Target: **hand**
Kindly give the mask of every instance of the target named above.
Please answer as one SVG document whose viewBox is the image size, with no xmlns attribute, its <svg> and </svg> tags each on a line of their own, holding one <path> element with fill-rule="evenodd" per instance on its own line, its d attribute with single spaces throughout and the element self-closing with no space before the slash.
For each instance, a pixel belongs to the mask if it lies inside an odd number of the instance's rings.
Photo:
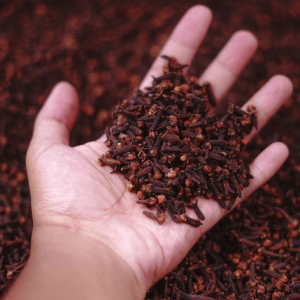
<svg viewBox="0 0 300 300">
<path fill-rule="evenodd" d="M 93 142 L 73 148 L 69 147 L 69 134 L 77 117 L 78 99 L 76 92 L 68 83 L 59 83 L 53 90 L 36 120 L 33 137 L 27 154 L 27 165 L 32 201 L 32 208 L 34 225 L 33 234 L 33 242 L 42 240 L 49 231 L 54 232 L 59 229 L 68 232 L 73 232 L 92 241 L 96 253 L 99 245 L 106 245 L 119 258 L 128 265 L 137 283 L 141 295 L 158 280 L 173 269 L 184 257 L 196 241 L 228 212 L 220 207 L 216 201 L 200 200 L 198 204 L 205 217 L 204 225 L 196 229 L 184 224 L 176 224 L 168 217 L 162 226 L 142 215 L 144 206 L 136 204 L 136 195 L 125 190 L 126 180 L 119 174 L 110 174 L 110 167 L 100 167 L 97 162 L 98 156 L 109 150 L 104 144 L 105 136 Z M 160 55 L 174 56 L 181 64 L 190 64 L 207 30 L 212 18 L 210 10 L 203 6 L 195 6 L 187 12 L 177 26 L 143 81 L 140 88 L 151 85 L 152 77 L 161 75 L 164 62 Z M 218 104 L 222 100 L 257 48 L 257 40 L 250 32 L 240 31 L 233 35 L 229 41 L 200 77 L 200 84 L 206 81 L 211 82 Z M 250 104 L 256 105 L 258 113 L 258 130 L 253 130 L 246 138 L 249 142 L 291 94 L 292 86 L 290 80 L 280 74 L 272 78 L 245 104 L 244 109 Z M 280 143 L 274 143 L 262 152 L 250 165 L 251 173 L 254 177 L 235 205 L 247 198 L 250 194 L 265 182 L 277 171 L 288 155 L 287 147 Z M 51 243 L 48 238 L 49 248 Z"/>
</svg>

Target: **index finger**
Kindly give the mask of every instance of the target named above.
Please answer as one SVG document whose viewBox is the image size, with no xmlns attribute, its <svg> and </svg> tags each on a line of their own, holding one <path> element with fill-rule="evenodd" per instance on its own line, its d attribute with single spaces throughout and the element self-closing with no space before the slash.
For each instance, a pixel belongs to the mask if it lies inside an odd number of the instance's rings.
<svg viewBox="0 0 300 300">
<path fill-rule="evenodd" d="M 166 61 L 160 56 L 165 55 L 172 57 L 175 57 L 178 62 L 182 64 L 190 64 L 195 54 L 207 31 L 212 19 L 212 14 L 209 8 L 202 5 L 198 5 L 191 8 L 187 11 L 173 31 L 170 37 L 152 65 L 141 84 L 139 89 L 143 89 L 148 86 L 152 86 L 152 76 L 157 77 L 162 74 L 162 68 Z"/>
</svg>

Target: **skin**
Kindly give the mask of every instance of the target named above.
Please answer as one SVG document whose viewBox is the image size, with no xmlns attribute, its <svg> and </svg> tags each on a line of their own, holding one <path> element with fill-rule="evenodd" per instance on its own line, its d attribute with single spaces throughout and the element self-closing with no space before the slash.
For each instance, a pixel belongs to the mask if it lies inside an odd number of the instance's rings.
<svg viewBox="0 0 300 300">
<path fill-rule="evenodd" d="M 142 214 L 144 206 L 136 204 L 136 195 L 125 190 L 125 179 L 116 174 L 110 175 L 110 167 L 100 167 L 97 162 L 98 156 L 106 152 L 107 148 L 104 144 L 105 138 L 72 148 L 69 145 L 69 135 L 76 119 L 79 105 L 78 97 L 73 87 L 64 81 L 55 86 L 35 121 L 34 131 L 27 155 L 27 167 L 32 201 L 33 227 L 31 255 L 26 266 L 4 299 L 7 300 L 22 299 L 143 299 L 147 290 L 163 276 L 175 268 L 198 239 L 224 216 L 228 213 L 212 200 L 199 199 L 198 205 L 206 218 L 203 225 L 197 228 L 193 228 L 185 224 L 175 224 L 167 215 L 165 223 L 161 226 Z M 187 11 L 177 26 L 142 82 L 140 88 L 150 85 L 152 76 L 161 76 L 164 62 L 160 55 L 175 56 L 180 63 L 189 65 L 207 31 L 212 18 L 211 10 L 198 4 Z M 219 104 L 257 48 L 257 40 L 250 32 L 240 31 L 235 33 L 213 61 L 199 78 L 199 82 L 210 81 Z M 275 75 L 244 105 L 254 104 L 258 110 L 258 130 L 250 133 L 248 141 L 254 136 L 290 96 L 292 92 L 292 85 L 289 79 L 282 75 Z M 251 172 L 254 177 L 248 187 L 244 189 L 235 206 L 245 199 L 276 172 L 288 156 L 288 148 L 277 141 L 264 150 L 250 165 Z M 195 217 L 191 211 L 190 216 Z"/>
</svg>

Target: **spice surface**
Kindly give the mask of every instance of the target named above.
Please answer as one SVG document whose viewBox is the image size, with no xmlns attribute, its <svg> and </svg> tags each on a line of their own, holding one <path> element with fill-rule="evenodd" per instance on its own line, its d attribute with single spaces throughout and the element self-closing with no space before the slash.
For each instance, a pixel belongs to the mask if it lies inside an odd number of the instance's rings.
<svg viewBox="0 0 300 300">
<path fill-rule="evenodd" d="M 247 143 L 244 136 L 257 126 L 256 110 L 255 106 L 249 106 L 246 112 L 230 102 L 226 115 L 219 118 L 210 110 L 216 104 L 209 82 L 199 86 L 197 79 L 190 79 L 183 75 L 183 69 L 188 66 L 179 64 L 175 58 L 162 56 L 167 62 L 163 68 L 163 75 L 157 78 L 153 78 L 153 85 L 145 91 L 138 90 L 129 102 L 126 98 L 118 107 L 117 116 L 114 127 L 106 129 L 106 145 L 111 149 L 97 159 L 100 165 L 109 165 L 113 168 L 113 172 L 121 172 L 128 181 L 126 185 L 128 191 L 137 192 L 137 203 L 145 205 L 150 208 L 156 207 L 156 213 L 149 211 L 144 211 L 145 215 L 161 224 L 165 221 L 165 212 L 177 223 L 183 222 L 195 227 L 200 226 L 205 217 L 197 205 L 192 199 L 197 196 L 208 199 L 215 199 L 223 209 L 231 209 L 237 197 L 241 197 L 243 188 L 249 185 L 249 179 L 253 178 L 249 171 L 248 167 L 239 156 L 240 152 Z M 188 218 L 186 208 L 193 208 L 199 219 Z"/>
</svg>

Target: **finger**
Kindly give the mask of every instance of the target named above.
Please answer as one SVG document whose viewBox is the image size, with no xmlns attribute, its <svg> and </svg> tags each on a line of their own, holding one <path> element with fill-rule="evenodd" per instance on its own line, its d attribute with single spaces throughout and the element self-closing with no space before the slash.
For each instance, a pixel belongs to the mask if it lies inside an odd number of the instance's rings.
<svg viewBox="0 0 300 300">
<path fill-rule="evenodd" d="M 208 81 L 211 85 L 215 96 L 218 103 L 222 99 L 229 90 L 254 53 L 257 48 L 258 44 L 256 37 L 252 33 L 245 31 L 238 31 L 233 35 L 217 56 L 200 77 L 199 82 L 201 84 Z"/>
<path fill-rule="evenodd" d="M 35 122 L 32 141 L 30 146 L 34 145 L 35 150 L 39 149 L 40 150 L 50 147 L 55 144 L 61 144 L 68 145 L 69 141 L 70 130 L 72 129 L 77 117 L 79 105 L 78 100 L 78 96 L 73 86 L 66 82 L 59 82 L 52 90 L 44 105 L 38 115 Z"/>
<path fill-rule="evenodd" d="M 257 130 L 253 130 L 250 134 L 246 136 L 247 141 L 250 141 L 254 136 L 269 120 L 276 112 L 281 106 L 292 94 L 293 88 L 291 81 L 286 77 L 282 75 L 276 75 L 269 80 L 241 109 L 246 110 L 249 105 L 254 105 L 257 109 L 257 118 L 258 126 Z"/>
<path fill-rule="evenodd" d="M 173 31 L 170 37 L 150 68 L 139 87 L 141 89 L 152 85 L 152 76 L 157 77 L 162 74 L 162 67 L 167 61 L 160 56 L 165 55 L 176 58 L 181 64 L 190 64 L 197 50 L 207 31 L 212 19 L 212 13 L 206 6 L 198 5 L 191 8 L 187 11 Z M 106 141 L 106 139 L 104 135 L 97 140 L 97 143 Z"/>
<path fill-rule="evenodd" d="M 212 18 L 212 12 L 206 7 L 201 5 L 197 5 L 188 10 L 175 28 L 170 37 L 149 70 L 140 86 L 141 89 L 152 85 L 152 76 L 157 77 L 162 74 L 162 67 L 167 61 L 160 56 L 165 55 L 176 58 L 180 64 L 190 64 L 198 48 L 206 33 Z"/>
<path fill-rule="evenodd" d="M 287 146 L 285 144 L 278 142 L 272 144 L 259 154 L 250 165 L 250 172 L 254 178 L 250 180 L 250 185 L 242 190 L 242 197 L 237 199 L 233 207 L 235 207 L 253 193 L 257 189 L 272 177 L 278 170 L 287 158 L 289 153 Z M 206 219 L 201 227 L 203 233 L 207 231 L 219 221 L 223 217 L 230 211 L 222 209 L 216 201 L 201 200 L 199 203 L 200 210 L 203 212 L 206 217 Z"/>
<path fill-rule="evenodd" d="M 275 142 L 266 148 L 264 151 L 260 153 L 250 165 L 250 172 L 254 178 L 250 180 L 250 185 L 243 190 L 243 198 L 246 198 L 257 189 L 271 178 L 278 170 L 288 157 L 289 153 L 288 147 L 284 144 L 280 142 Z M 239 200 L 235 205 L 236 206 L 243 200 Z"/>
</svg>

